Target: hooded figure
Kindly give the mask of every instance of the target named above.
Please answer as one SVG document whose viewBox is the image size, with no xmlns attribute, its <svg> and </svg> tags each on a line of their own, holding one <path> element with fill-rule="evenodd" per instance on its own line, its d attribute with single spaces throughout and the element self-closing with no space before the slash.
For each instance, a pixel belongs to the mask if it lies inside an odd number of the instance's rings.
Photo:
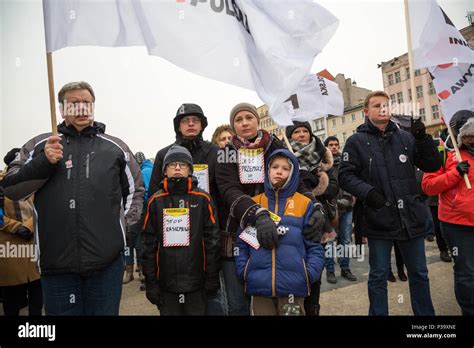
<svg viewBox="0 0 474 348">
<path fill-rule="evenodd" d="M 322 271 L 324 259 L 324 252 L 322 246 L 318 243 L 307 241 L 303 236 L 303 231 L 314 209 L 313 205 L 309 199 L 296 191 L 299 184 L 299 163 L 295 156 L 286 149 L 281 149 L 273 151 L 266 164 L 266 172 L 264 186 L 265 192 L 252 198 L 255 202 L 281 218 L 278 224 L 278 228 L 280 236 L 280 245 L 270 251 L 261 247 L 257 250 L 245 242 L 241 237 L 236 238 L 239 253 L 236 259 L 237 274 L 245 280 L 247 295 L 270 297 L 286 297 L 291 294 L 295 297 L 305 297 L 309 295 L 311 284 L 318 280 Z M 270 166 L 276 157 L 282 157 L 288 160 L 291 168 L 289 176 L 285 183 L 279 188 L 275 188 L 271 183 L 269 177 Z M 241 228 L 237 234 L 241 235 Z"/>
<path fill-rule="evenodd" d="M 164 158 L 169 149 L 174 145 L 178 145 L 187 149 L 191 154 L 195 168 L 198 164 L 200 171 L 196 171 L 195 175 L 198 179 L 198 186 L 210 194 L 217 202 L 217 187 L 215 183 L 215 164 L 217 160 L 217 155 L 218 147 L 210 142 L 203 140 L 202 134 L 208 124 L 207 119 L 199 105 L 188 103 L 184 103 L 177 110 L 173 123 L 176 136 L 176 142 L 158 151 L 154 163 L 148 191 L 148 197 L 150 197 L 160 188 L 160 184 L 163 179 L 163 172 L 164 168 L 163 163 Z M 188 116 L 194 116 L 200 118 L 200 124 L 196 124 L 196 130 L 200 127 L 200 131 L 187 136 L 182 134 L 182 119 Z M 204 175 L 197 175 L 200 173 Z"/>
</svg>

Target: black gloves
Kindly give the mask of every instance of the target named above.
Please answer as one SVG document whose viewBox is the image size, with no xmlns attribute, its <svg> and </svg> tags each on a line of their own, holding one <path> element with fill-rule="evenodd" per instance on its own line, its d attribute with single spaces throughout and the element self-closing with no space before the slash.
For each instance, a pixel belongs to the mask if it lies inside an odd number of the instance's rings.
<svg viewBox="0 0 474 348">
<path fill-rule="evenodd" d="M 149 301 L 160 309 L 162 305 L 163 302 L 160 288 L 158 284 L 154 284 L 150 286 L 146 285 L 146 296 Z"/>
<path fill-rule="evenodd" d="M 306 240 L 315 242 L 319 243 L 321 240 L 325 219 L 323 211 L 322 205 L 317 203 L 315 206 L 316 209 L 310 217 L 308 223 L 308 225 L 304 227 L 303 231 L 303 235 Z"/>
<path fill-rule="evenodd" d="M 459 162 L 456 167 L 456 169 L 461 177 L 463 177 L 464 174 L 468 174 L 470 165 L 465 159 L 465 161 Z"/>
<path fill-rule="evenodd" d="M 376 189 L 372 189 L 367 196 L 367 202 L 368 206 L 375 208 L 379 208 L 383 206 L 384 205 L 386 200 L 385 199 L 383 195 L 379 193 Z"/>
<path fill-rule="evenodd" d="M 306 187 L 313 188 L 317 187 L 319 184 L 320 179 L 319 175 L 316 175 L 311 172 L 307 170 L 300 170 L 300 178 Z"/>
<path fill-rule="evenodd" d="M 276 225 L 270 217 L 268 211 L 262 210 L 256 214 L 256 220 L 255 227 L 257 230 L 257 239 L 260 245 L 265 249 L 270 250 L 277 246 L 278 248 L 279 242 Z"/>
<path fill-rule="evenodd" d="M 33 237 L 33 235 L 31 231 L 27 228 L 23 226 L 21 226 L 16 230 L 15 235 L 22 239 L 26 241 L 30 241 Z"/>
<path fill-rule="evenodd" d="M 426 128 L 422 121 L 421 122 L 421 118 L 414 120 L 412 116 L 411 123 L 411 132 L 416 140 L 421 140 L 425 138 L 426 134 Z"/>
</svg>

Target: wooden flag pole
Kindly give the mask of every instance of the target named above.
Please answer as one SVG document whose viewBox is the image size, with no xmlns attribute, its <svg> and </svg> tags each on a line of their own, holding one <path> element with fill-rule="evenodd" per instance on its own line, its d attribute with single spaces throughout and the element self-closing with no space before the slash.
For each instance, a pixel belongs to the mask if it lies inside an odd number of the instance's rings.
<svg viewBox="0 0 474 348">
<path fill-rule="evenodd" d="M 412 117 L 418 114 L 418 112 L 415 113 L 414 111 L 416 107 L 416 98 L 414 77 L 413 60 L 412 49 L 411 30 L 410 26 L 409 15 L 408 0 L 404 0 L 405 12 L 406 28 L 407 34 L 408 56 L 409 60 L 410 80 L 411 91 L 412 101 Z M 457 142 L 454 136 L 451 128 L 448 123 L 446 123 L 450 137 L 451 137 L 456 156 L 458 161 L 461 163 L 462 159 Z M 463 178 L 468 189 L 471 190 L 471 185 L 467 174 L 464 174 Z"/>
<path fill-rule="evenodd" d="M 404 0 L 405 12 L 406 28 L 407 36 L 408 56 L 409 62 L 410 82 L 411 94 L 412 116 L 418 115 L 418 111 L 416 108 L 416 92 L 415 88 L 413 61 L 412 48 L 411 31 L 409 17 L 408 0 Z"/>
<path fill-rule="evenodd" d="M 48 81 L 49 91 L 50 111 L 51 121 L 52 133 L 55 137 L 57 134 L 57 130 L 56 111 L 55 107 L 54 84 L 53 72 L 52 57 L 52 52 L 48 52 L 47 55 L 47 63 Z"/>
<path fill-rule="evenodd" d="M 47 28 L 48 22 L 47 14 L 48 14 L 45 1 L 42 2 L 44 27 L 45 41 L 46 54 L 47 66 L 48 84 L 49 90 L 50 112 L 52 132 L 52 135 L 57 136 L 57 129 L 56 112 L 55 105 L 54 86 L 53 69 L 52 56 L 52 52 L 48 52 L 49 49 L 48 44 L 48 32 Z"/>
</svg>

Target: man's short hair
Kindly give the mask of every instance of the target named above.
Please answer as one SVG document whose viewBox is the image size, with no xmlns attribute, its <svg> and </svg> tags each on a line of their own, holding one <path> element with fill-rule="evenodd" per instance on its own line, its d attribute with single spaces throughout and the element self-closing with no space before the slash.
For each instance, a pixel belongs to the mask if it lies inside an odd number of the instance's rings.
<svg viewBox="0 0 474 348">
<path fill-rule="evenodd" d="M 331 141 L 336 141 L 338 144 L 339 146 L 340 143 L 337 137 L 335 136 L 330 136 L 326 138 L 324 142 L 324 146 L 327 147 Z"/>
<path fill-rule="evenodd" d="M 366 97 L 364 103 L 364 108 L 368 108 L 369 102 L 372 97 L 384 97 L 388 99 L 390 99 L 388 95 L 388 94 L 383 91 L 376 91 L 369 93 Z"/>
<path fill-rule="evenodd" d="M 90 84 L 84 81 L 81 81 L 77 82 L 71 82 L 64 85 L 58 93 L 58 100 L 60 104 L 63 104 L 64 100 L 65 93 L 69 91 L 76 90 L 88 90 L 91 95 L 93 99 L 93 102 L 95 102 L 95 95 L 93 90 Z"/>
</svg>

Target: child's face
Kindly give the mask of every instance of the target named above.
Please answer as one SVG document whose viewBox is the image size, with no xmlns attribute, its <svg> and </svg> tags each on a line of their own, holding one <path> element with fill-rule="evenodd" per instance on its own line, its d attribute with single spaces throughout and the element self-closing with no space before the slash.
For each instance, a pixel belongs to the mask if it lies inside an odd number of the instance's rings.
<svg viewBox="0 0 474 348">
<path fill-rule="evenodd" d="M 284 185 L 290 175 L 291 167 L 287 158 L 281 157 L 277 157 L 271 162 L 269 172 L 269 176 L 271 184 L 276 188 L 279 188 Z"/>
<path fill-rule="evenodd" d="M 190 168 L 188 164 L 183 162 L 172 162 L 167 165 L 166 170 L 166 175 L 168 178 L 175 177 L 188 177 L 190 173 Z"/>
</svg>

